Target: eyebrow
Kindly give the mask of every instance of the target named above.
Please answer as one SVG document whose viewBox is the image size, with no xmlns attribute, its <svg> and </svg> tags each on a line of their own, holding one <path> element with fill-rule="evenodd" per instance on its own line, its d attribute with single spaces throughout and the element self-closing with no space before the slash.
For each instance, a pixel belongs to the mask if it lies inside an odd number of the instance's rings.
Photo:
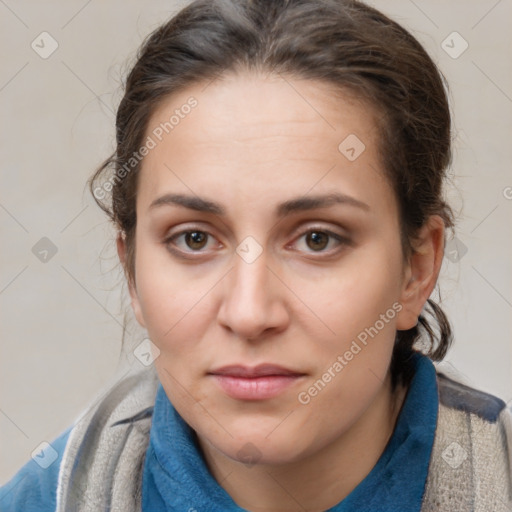
<svg viewBox="0 0 512 512">
<path fill-rule="evenodd" d="M 333 205 L 340 204 L 356 207 L 368 212 L 371 208 L 366 203 L 347 195 L 339 193 L 331 193 L 326 195 L 304 196 L 288 200 L 278 205 L 275 210 L 276 217 L 284 217 L 292 213 L 333 206 Z M 212 213 L 221 216 L 226 216 L 226 209 L 218 203 L 198 196 L 192 196 L 181 194 L 174 194 L 170 193 L 162 196 L 154 200 L 150 205 L 149 210 L 166 205 L 175 205 L 201 212 Z"/>
</svg>

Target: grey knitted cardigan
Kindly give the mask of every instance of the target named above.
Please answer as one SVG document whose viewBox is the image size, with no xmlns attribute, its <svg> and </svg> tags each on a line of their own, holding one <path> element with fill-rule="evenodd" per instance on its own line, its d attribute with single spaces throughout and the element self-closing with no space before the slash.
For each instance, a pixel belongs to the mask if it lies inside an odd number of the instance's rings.
<svg viewBox="0 0 512 512">
<path fill-rule="evenodd" d="M 129 372 L 107 391 L 95 405 L 90 407 L 74 425 L 63 455 L 58 482 L 56 512 L 141 512 L 141 484 L 145 454 L 148 446 L 152 411 L 159 382 L 155 370 L 151 367 L 140 372 Z M 438 421 L 422 508 L 422 512 L 512 512 L 512 410 L 504 406 L 502 401 L 469 387 L 438 372 L 439 406 Z M 116 423 L 118 428 L 105 428 Z"/>
</svg>

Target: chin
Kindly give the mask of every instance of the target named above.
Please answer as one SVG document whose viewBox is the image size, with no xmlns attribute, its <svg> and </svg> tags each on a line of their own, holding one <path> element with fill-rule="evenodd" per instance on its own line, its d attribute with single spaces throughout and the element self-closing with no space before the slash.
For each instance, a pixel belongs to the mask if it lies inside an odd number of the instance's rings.
<svg viewBox="0 0 512 512">
<path fill-rule="evenodd" d="M 308 445 L 307 440 L 299 433 L 286 428 L 279 432 L 261 428 L 257 431 L 244 430 L 230 431 L 234 437 L 224 436 L 220 439 L 207 438 L 208 442 L 227 457 L 235 461 L 243 463 L 249 466 L 257 464 L 268 465 L 280 465 L 294 462 L 305 456 Z"/>
</svg>

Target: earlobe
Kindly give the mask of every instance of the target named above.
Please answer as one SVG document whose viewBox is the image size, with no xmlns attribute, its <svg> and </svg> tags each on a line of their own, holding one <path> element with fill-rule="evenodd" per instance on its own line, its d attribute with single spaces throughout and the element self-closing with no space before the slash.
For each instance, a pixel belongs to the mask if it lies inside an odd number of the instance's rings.
<svg viewBox="0 0 512 512">
<path fill-rule="evenodd" d="M 408 264 L 404 277 L 403 287 L 400 301 L 403 307 L 397 318 L 397 330 L 407 330 L 416 326 L 418 319 L 425 304 L 432 292 L 438 279 L 444 252 L 444 222 L 437 214 L 429 218 L 418 234 Z"/>
<path fill-rule="evenodd" d="M 123 233 L 119 231 L 116 241 L 118 255 L 126 278 L 129 292 L 131 299 L 131 306 L 137 321 L 142 327 L 146 327 L 142 313 L 140 304 L 136 288 L 135 283 L 127 271 L 126 246 L 125 237 Z"/>
</svg>

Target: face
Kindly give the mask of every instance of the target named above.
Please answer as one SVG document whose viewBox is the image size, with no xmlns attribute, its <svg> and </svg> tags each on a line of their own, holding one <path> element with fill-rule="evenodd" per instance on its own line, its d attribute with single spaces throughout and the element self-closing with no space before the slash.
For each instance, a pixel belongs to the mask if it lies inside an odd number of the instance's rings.
<svg viewBox="0 0 512 512">
<path fill-rule="evenodd" d="M 268 464 L 296 461 L 321 450 L 354 427 L 381 394 L 386 379 L 397 328 L 403 327 L 403 304 L 408 275 L 402 257 L 397 204 L 378 157 L 374 111 L 346 95 L 341 97 L 321 82 L 239 74 L 192 86 L 170 98 L 155 111 L 146 133 L 156 144 L 143 159 L 137 198 L 135 280 L 130 289 L 136 317 L 160 352 L 154 363 L 163 386 L 174 407 L 208 445 L 235 460 L 253 456 Z M 160 128 L 180 111 L 167 133 Z M 197 102 L 193 108 L 184 108 L 191 96 Z"/>
</svg>

